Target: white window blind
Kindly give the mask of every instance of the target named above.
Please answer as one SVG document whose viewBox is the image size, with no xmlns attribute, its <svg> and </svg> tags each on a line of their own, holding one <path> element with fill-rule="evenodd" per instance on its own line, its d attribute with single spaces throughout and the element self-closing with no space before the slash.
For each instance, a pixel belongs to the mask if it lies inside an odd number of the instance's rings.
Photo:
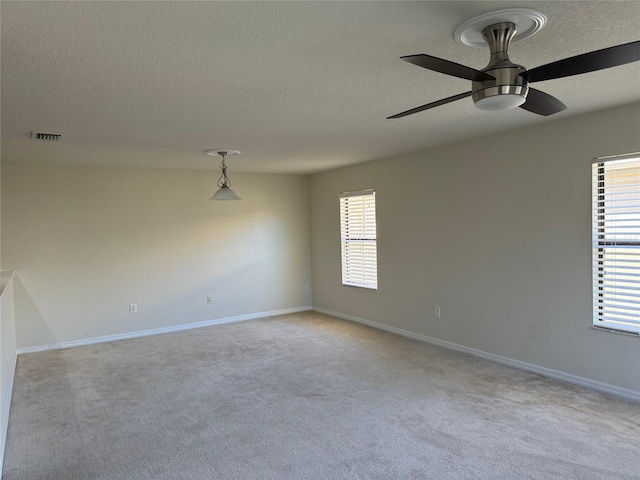
<svg viewBox="0 0 640 480">
<path fill-rule="evenodd" d="M 592 165 L 593 261 L 593 320 L 594 326 L 629 332 L 640 332 L 640 155 L 609 160 L 599 159 Z"/>
<path fill-rule="evenodd" d="M 349 192 L 341 194 L 340 202 L 341 245 L 342 267 L 342 284 L 346 285 L 373 289 L 377 289 L 377 255 L 375 190 L 366 190 L 358 192 Z"/>
</svg>

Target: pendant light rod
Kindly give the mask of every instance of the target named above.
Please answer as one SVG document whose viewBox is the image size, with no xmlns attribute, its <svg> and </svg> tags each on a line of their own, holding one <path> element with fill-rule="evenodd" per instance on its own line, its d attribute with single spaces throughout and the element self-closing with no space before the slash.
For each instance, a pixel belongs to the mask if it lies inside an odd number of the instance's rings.
<svg viewBox="0 0 640 480">
<path fill-rule="evenodd" d="M 229 188 L 230 188 L 231 184 L 231 182 L 226 173 L 227 168 L 226 164 L 225 159 L 226 152 L 221 151 L 219 153 L 222 157 L 221 167 L 220 167 L 222 171 L 222 175 L 220 177 L 217 182 L 217 186 L 220 188 L 224 187 Z"/>
</svg>

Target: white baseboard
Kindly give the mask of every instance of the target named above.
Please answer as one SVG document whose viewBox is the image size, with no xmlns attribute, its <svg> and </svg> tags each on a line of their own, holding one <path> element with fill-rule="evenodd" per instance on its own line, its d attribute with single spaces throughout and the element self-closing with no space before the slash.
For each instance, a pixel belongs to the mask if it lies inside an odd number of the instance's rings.
<svg viewBox="0 0 640 480">
<path fill-rule="evenodd" d="M 437 345 L 454 350 L 467 353 L 505 365 L 545 376 L 619 397 L 629 400 L 640 402 L 640 392 L 620 387 L 544 367 L 497 355 L 461 345 L 427 336 L 342 313 L 314 306 L 313 310 L 339 318 L 359 323 L 406 337 Z"/>
<path fill-rule="evenodd" d="M 120 340 L 136 338 L 199 328 L 262 318 L 273 316 L 312 310 L 312 306 L 305 306 L 303 307 L 298 307 L 236 316 L 168 327 L 104 336 L 58 343 L 54 344 L 30 347 L 19 348 L 16 354 L 22 354 L 75 347 Z"/>
</svg>

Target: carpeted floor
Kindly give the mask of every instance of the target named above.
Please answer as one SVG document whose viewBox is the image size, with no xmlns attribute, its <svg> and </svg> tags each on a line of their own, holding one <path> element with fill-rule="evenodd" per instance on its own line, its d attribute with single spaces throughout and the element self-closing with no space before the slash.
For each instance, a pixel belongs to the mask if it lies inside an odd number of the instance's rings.
<svg viewBox="0 0 640 480">
<path fill-rule="evenodd" d="M 462 354 L 312 312 L 307 312 L 170 334 L 19 356 L 4 465 L 4 480 L 227 479 L 581 479 L 640 479 L 640 405 Z"/>
</svg>

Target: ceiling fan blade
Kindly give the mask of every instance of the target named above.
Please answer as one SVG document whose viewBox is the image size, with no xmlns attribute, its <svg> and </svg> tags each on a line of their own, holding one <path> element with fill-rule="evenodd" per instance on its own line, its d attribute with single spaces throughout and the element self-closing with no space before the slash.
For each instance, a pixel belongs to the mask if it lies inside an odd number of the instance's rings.
<svg viewBox="0 0 640 480">
<path fill-rule="evenodd" d="M 529 82 L 536 82 L 566 77 L 609 68 L 633 62 L 640 60 L 640 41 L 637 41 L 591 52 L 568 58 L 537 67 L 528 71 L 525 75 Z"/>
<path fill-rule="evenodd" d="M 544 116 L 548 116 L 562 111 L 567 109 L 566 105 L 556 98 L 539 90 L 530 87 L 528 92 L 526 102 L 519 108 Z"/>
<path fill-rule="evenodd" d="M 389 119 L 393 119 L 402 117 L 423 111 L 429 109 L 452 102 L 461 99 L 471 96 L 472 92 L 470 91 L 450 97 L 418 107 L 397 114 L 386 118 Z"/>
<path fill-rule="evenodd" d="M 400 57 L 403 60 L 418 66 L 431 70 L 468 80 L 494 80 L 494 77 L 478 70 L 453 62 L 424 54 L 413 55 Z"/>
</svg>

